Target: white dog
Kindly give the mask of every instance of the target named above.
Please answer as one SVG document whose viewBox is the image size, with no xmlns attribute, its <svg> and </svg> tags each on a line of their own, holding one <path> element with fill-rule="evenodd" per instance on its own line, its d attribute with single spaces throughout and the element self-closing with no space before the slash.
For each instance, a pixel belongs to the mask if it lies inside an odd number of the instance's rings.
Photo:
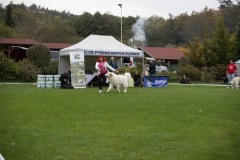
<svg viewBox="0 0 240 160">
<path fill-rule="evenodd" d="M 132 78 L 130 73 L 129 72 L 125 72 L 124 74 L 125 78 L 126 76 L 129 82 L 131 78 Z"/>
<path fill-rule="evenodd" d="M 128 87 L 134 87 L 134 81 L 130 73 L 129 72 L 125 72 L 124 75 L 125 76 L 127 77 L 128 81 Z"/>
<path fill-rule="evenodd" d="M 237 89 L 239 89 L 238 86 L 240 82 L 240 77 L 234 77 L 230 83 L 233 84 L 231 85 Z"/>
<path fill-rule="evenodd" d="M 124 89 L 124 93 L 128 92 L 127 91 L 128 85 L 128 78 L 126 76 L 122 75 L 116 75 L 116 74 L 112 72 L 109 72 L 105 75 L 109 77 L 109 86 L 107 92 L 109 92 L 112 88 L 113 90 L 113 86 L 114 88 L 115 86 L 120 94 L 120 89 L 118 88 L 122 86 Z"/>
</svg>

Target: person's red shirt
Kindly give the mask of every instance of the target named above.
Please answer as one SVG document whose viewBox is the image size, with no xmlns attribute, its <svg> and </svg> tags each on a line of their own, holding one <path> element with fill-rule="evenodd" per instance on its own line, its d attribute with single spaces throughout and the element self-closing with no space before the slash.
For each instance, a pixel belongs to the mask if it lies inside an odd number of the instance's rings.
<svg viewBox="0 0 240 160">
<path fill-rule="evenodd" d="M 237 68 L 235 64 L 229 64 L 227 70 L 228 74 L 232 74 L 236 73 Z"/>
</svg>

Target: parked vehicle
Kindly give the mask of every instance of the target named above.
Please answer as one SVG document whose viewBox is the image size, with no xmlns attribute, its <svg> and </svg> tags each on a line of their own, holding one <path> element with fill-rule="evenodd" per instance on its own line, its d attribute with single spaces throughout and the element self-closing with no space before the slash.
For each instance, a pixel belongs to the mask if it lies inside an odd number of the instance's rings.
<svg viewBox="0 0 240 160">
<path fill-rule="evenodd" d="M 147 57 L 144 59 L 148 60 L 152 60 L 156 65 L 156 72 L 168 72 L 168 68 L 166 66 L 160 65 L 162 64 L 154 59 L 154 58 Z"/>
<path fill-rule="evenodd" d="M 165 66 L 163 66 L 159 64 L 157 64 L 156 67 L 156 72 L 168 72 L 168 68 Z"/>
<path fill-rule="evenodd" d="M 145 57 L 146 60 L 152 60 L 156 65 L 156 72 L 168 72 L 168 68 L 165 66 L 161 65 L 161 63 L 157 61 L 153 58 L 149 57 Z M 123 66 L 135 67 L 134 58 L 132 57 L 123 57 Z"/>
</svg>

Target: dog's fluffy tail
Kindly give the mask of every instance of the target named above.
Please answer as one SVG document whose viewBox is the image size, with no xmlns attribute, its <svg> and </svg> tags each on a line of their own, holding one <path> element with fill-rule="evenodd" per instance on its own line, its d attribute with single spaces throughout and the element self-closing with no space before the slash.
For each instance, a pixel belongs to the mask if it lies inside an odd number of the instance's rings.
<svg viewBox="0 0 240 160">
<path fill-rule="evenodd" d="M 124 73 L 124 76 L 127 78 L 128 82 L 131 80 L 131 74 L 128 72 Z"/>
<path fill-rule="evenodd" d="M 129 88 L 130 87 L 133 87 L 134 86 L 134 82 L 133 78 L 132 78 L 130 73 L 129 72 L 125 72 L 127 73 L 124 73 L 124 75 L 127 79 Z"/>
</svg>

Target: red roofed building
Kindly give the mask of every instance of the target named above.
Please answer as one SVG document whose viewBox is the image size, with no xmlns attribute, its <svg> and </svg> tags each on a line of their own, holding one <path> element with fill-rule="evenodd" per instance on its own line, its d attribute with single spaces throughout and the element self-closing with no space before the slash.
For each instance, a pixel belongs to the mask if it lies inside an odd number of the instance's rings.
<svg viewBox="0 0 240 160">
<path fill-rule="evenodd" d="M 58 51 L 64 48 L 66 48 L 74 44 L 62 43 L 40 43 L 46 46 L 48 48 L 52 50 L 57 50 Z"/>
<path fill-rule="evenodd" d="M 138 48 L 143 51 L 146 56 L 149 57 L 149 55 L 152 59 L 153 58 L 162 62 L 167 62 L 173 64 L 178 64 L 178 60 L 182 57 L 184 56 L 183 52 L 181 52 L 179 48 L 169 48 L 153 47 L 140 47 L 142 48 Z"/>
<path fill-rule="evenodd" d="M 26 58 L 26 50 L 30 47 L 36 44 L 40 44 L 39 43 L 32 39 L 24 39 L 6 38 L 0 38 L 0 47 L 4 49 L 4 53 L 8 56 L 7 57 L 17 61 L 24 60 L 22 59 Z M 50 50 L 52 59 L 58 59 L 59 51 L 62 49 L 70 46 L 74 44 L 62 43 L 40 43 L 46 46 Z"/>
</svg>

